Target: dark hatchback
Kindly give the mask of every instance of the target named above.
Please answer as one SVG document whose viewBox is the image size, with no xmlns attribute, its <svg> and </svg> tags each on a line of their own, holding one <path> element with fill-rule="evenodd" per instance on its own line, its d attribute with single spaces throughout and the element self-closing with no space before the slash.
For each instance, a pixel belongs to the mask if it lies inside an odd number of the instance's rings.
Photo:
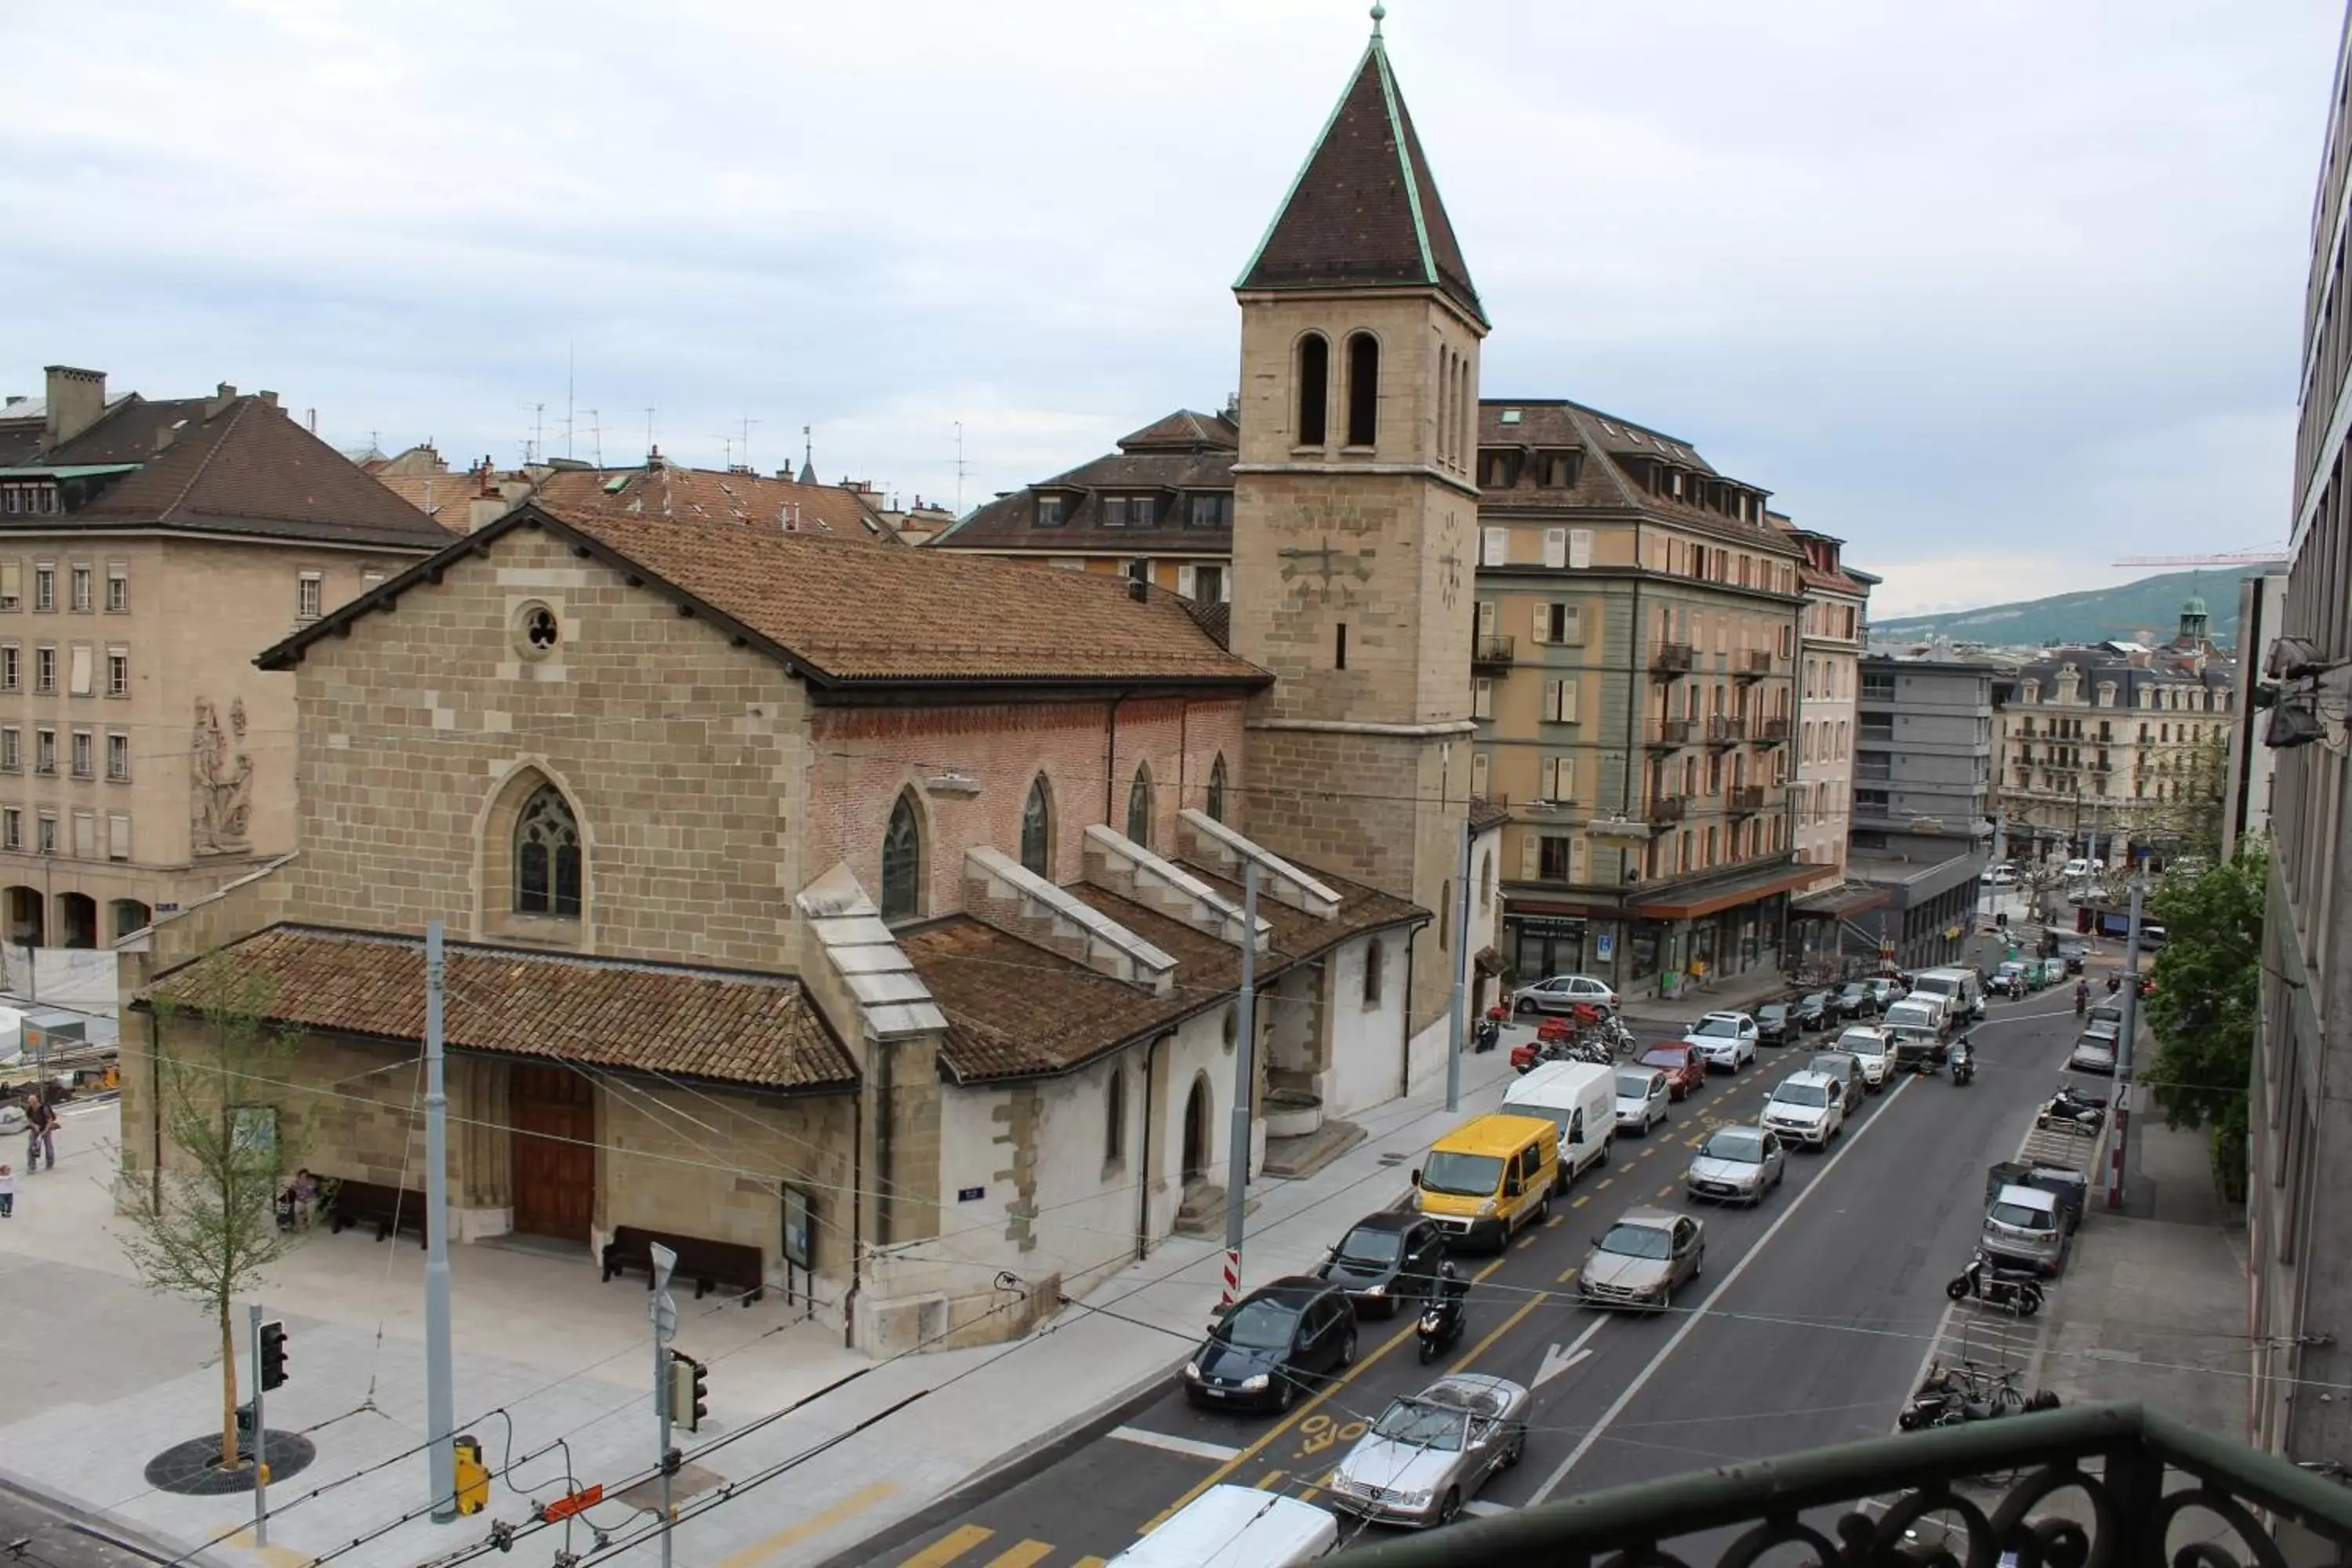
<svg viewBox="0 0 2352 1568">
<path fill-rule="evenodd" d="M 1247 1295 L 1225 1311 L 1180 1373 L 1189 1402 L 1205 1406 L 1287 1411 L 1319 1378 L 1339 1372 L 1354 1363 L 1357 1346 L 1356 1321 L 1346 1293 L 1333 1283 L 1304 1276 L 1282 1278 Z"/>
<path fill-rule="evenodd" d="M 1390 1210 L 1373 1214 L 1359 1221 L 1316 1272 L 1321 1279 L 1342 1288 L 1359 1310 L 1385 1316 L 1393 1315 L 1401 1305 L 1417 1306 L 1432 1293 L 1445 1255 L 1444 1233 L 1433 1221 L 1417 1213 Z"/>
<path fill-rule="evenodd" d="M 1790 1009 L 1787 1004 L 1768 1004 L 1757 1009 L 1754 1016 L 1757 1026 L 1759 1045 L 1783 1046 L 1788 1043 L 1791 1030 Z"/>
<path fill-rule="evenodd" d="M 1790 1007 L 1790 1015 L 1797 1026 L 1808 1032 L 1819 1032 L 1827 1028 L 1832 1021 L 1830 994 L 1817 992 L 1804 995 Z"/>
<path fill-rule="evenodd" d="M 1856 1020 L 1875 1016 L 1880 1010 L 1879 1003 L 1867 984 L 1856 981 L 1843 986 L 1835 994 L 1834 1000 L 1838 1016 L 1843 1018 Z"/>
</svg>

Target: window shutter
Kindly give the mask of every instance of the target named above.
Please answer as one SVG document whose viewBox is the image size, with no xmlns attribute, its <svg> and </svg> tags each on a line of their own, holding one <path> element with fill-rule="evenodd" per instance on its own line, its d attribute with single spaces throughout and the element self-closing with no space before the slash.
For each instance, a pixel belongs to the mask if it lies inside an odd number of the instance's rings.
<svg viewBox="0 0 2352 1568">
<path fill-rule="evenodd" d="M 1582 622 L 1581 607 L 1577 605 L 1565 606 L 1562 641 L 1568 645 L 1581 646 L 1585 641 Z"/>
<path fill-rule="evenodd" d="M 1588 879 L 1588 844 L 1584 837 L 1580 836 L 1571 839 L 1570 853 L 1570 881 L 1583 884 Z"/>
<path fill-rule="evenodd" d="M 1559 693 L 1558 720 L 1562 722 L 1572 723 L 1579 721 L 1579 707 L 1580 687 L 1574 680 L 1563 680 L 1559 685 Z"/>
<path fill-rule="evenodd" d="M 1182 563 L 1178 566 L 1178 593 L 1186 599 L 1194 598 L 1196 592 L 1196 570 L 1192 564 Z"/>
<path fill-rule="evenodd" d="M 1482 600 L 1476 605 L 1475 618 L 1476 634 L 1482 638 L 1495 637 L 1497 616 L 1497 606 L 1492 600 Z"/>
<path fill-rule="evenodd" d="M 1472 714 L 1475 719 L 1492 719 L 1492 679 L 1474 677 Z M 1486 759 L 1478 756 L 1474 762 L 1474 765 L 1484 765 Z"/>
<path fill-rule="evenodd" d="M 1532 640 L 1539 644 L 1547 642 L 1549 638 L 1549 605 L 1539 602 L 1532 605 Z"/>
<path fill-rule="evenodd" d="M 1543 551 L 1542 563 L 1546 567 L 1557 569 L 1567 566 L 1569 558 L 1569 531 L 1563 528 L 1546 529 L 1543 538 Z"/>
<path fill-rule="evenodd" d="M 1559 763 L 1557 759 L 1542 759 L 1539 764 L 1539 790 L 1542 798 L 1547 801 L 1556 801 L 1560 798 L 1558 790 Z"/>
<path fill-rule="evenodd" d="M 71 647 L 69 691 L 74 696 L 88 696 L 91 694 L 93 677 L 92 649 L 87 645 L 76 645 Z"/>
<path fill-rule="evenodd" d="M 20 562 L 10 561 L 0 564 L 0 597 L 13 605 L 22 597 L 22 566 Z"/>
<path fill-rule="evenodd" d="M 1558 759 L 1556 784 L 1558 793 L 1555 798 L 1564 802 L 1574 802 L 1578 797 L 1578 760 L 1573 755 Z"/>
<path fill-rule="evenodd" d="M 72 852 L 75 857 L 87 859 L 96 858 L 95 832 L 95 819 L 90 813 L 75 813 L 72 819 L 73 844 Z"/>
<path fill-rule="evenodd" d="M 1567 557 L 1568 564 L 1571 569 L 1583 570 L 1591 567 L 1595 534 L 1590 529 L 1569 530 Z"/>
<path fill-rule="evenodd" d="M 1489 781 L 1489 758 L 1484 753 L 1474 755 L 1472 764 L 1472 795 L 1483 798 L 1486 796 Z"/>
<path fill-rule="evenodd" d="M 1520 857 L 1519 872 L 1520 879 L 1530 881 L 1538 879 L 1540 875 L 1540 841 L 1538 836 L 1530 828 L 1523 832 L 1520 842 Z"/>
<path fill-rule="evenodd" d="M 117 813 L 110 816 L 110 848 L 111 859 L 127 861 L 131 858 L 131 820 L 129 815 Z"/>
<path fill-rule="evenodd" d="M 1507 563 L 1508 530 L 1501 527 L 1487 527 L 1482 531 L 1482 564 L 1500 566 Z"/>
<path fill-rule="evenodd" d="M 1541 718 L 1548 722 L 1559 722 L 1560 712 L 1562 681 L 1555 679 L 1545 681 Z"/>
</svg>

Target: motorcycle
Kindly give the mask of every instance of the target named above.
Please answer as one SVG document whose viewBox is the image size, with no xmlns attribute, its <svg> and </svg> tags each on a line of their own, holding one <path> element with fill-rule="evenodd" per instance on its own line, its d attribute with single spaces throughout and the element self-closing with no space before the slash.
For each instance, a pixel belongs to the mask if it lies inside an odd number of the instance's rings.
<svg viewBox="0 0 2352 1568">
<path fill-rule="evenodd" d="M 2036 1116 L 2037 1128 L 2075 1131 L 2087 1135 L 2095 1134 L 2104 1124 L 2109 1105 L 2107 1098 L 2084 1093 L 2069 1083 L 2062 1083 L 2057 1091 Z"/>
<path fill-rule="evenodd" d="M 1951 1072 L 1951 1081 L 1956 1086 L 1965 1086 L 1972 1080 L 1974 1067 L 1973 1050 L 1966 1037 L 1956 1042 L 1949 1054 L 1948 1063 Z"/>
<path fill-rule="evenodd" d="M 2031 1269 L 2014 1269 L 1994 1263 L 1979 1248 L 1967 1267 L 1947 1285 L 1948 1297 L 1955 1301 L 1972 1297 L 1993 1306 L 2010 1309 L 2021 1318 L 2035 1316 L 2044 1302 L 2044 1292 L 2037 1278 Z"/>
<path fill-rule="evenodd" d="M 1956 1370 L 1935 1368 L 1898 1415 L 1898 1427 L 1906 1431 L 2058 1408 L 2059 1397 L 2045 1389 L 2028 1397 L 2016 1388 L 2013 1371 L 1991 1376 L 1970 1365 Z"/>
<path fill-rule="evenodd" d="M 1473 1039 L 1473 1053 L 1485 1053 L 1494 1050 L 1499 1043 L 1501 1022 L 1490 1015 L 1480 1019 L 1475 1028 Z"/>
<path fill-rule="evenodd" d="M 2088 1005 L 2088 991 L 2086 985 L 2078 984 L 2074 995 L 2074 1008 L 2075 1014 L 2079 1018 L 2085 1014 Z"/>
<path fill-rule="evenodd" d="M 1420 1361 L 1425 1365 L 1462 1338 L 1466 1326 L 1466 1281 L 1461 1279 L 1451 1262 L 1442 1263 L 1437 1291 L 1426 1301 L 1416 1325 Z"/>
</svg>

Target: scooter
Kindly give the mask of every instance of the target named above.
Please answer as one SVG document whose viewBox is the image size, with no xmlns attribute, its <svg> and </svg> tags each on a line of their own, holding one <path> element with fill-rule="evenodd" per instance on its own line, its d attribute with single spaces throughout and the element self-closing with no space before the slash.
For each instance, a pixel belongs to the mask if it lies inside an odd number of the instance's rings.
<svg viewBox="0 0 2352 1568">
<path fill-rule="evenodd" d="M 2071 1083 L 2062 1083 L 2057 1091 L 2037 1115 L 2036 1127 L 2095 1134 L 2103 1127 L 2109 1103 L 2106 1098 L 2078 1091 Z"/>
<path fill-rule="evenodd" d="M 1416 1325 L 1420 1361 L 1425 1365 L 1463 1338 L 1466 1324 L 1466 1281 L 1460 1279 L 1451 1261 L 1442 1264 L 1437 1289 L 1424 1305 Z"/>
<path fill-rule="evenodd" d="M 1490 1015 L 1480 1019 L 1475 1026 L 1473 1040 L 1474 1053 L 1485 1053 L 1495 1049 L 1499 1041 L 1501 1023 Z"/>
<path fill-rule="evenodd" d="M 1955 1043 L 1950 1052 L 1948 1064 L 1951 1071 L 1951 1081 L 1956 1086 L 1965 1086 L 1972 1081 L 1974 1068 L 1973 1049 L 1966 1037 Z"/>
<path fill-rule="evenodd" d="M 2036 1276 L 2030 1270 L 2008 1268 L 1994 1263 L 1979 1248 L 1966 1268 L 1947 1285 L 1948 1297 L 1955 1300 L 1974 1297 L 1993 1306 L 2007 1308 L 2021 1318 L 2035 1316 L 2043 1303 L 2044 1294 Z"/>
</svg>

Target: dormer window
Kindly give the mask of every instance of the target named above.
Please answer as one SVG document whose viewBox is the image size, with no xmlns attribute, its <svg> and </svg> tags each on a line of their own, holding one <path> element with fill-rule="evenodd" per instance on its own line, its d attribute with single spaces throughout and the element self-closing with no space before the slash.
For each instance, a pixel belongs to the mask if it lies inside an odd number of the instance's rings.
<svg viewBox="0 0 2352 1568">
<path fill-rule="evenodd" d="M 1066 497 L 1057 493 L 1039 494 L 1036 499 L 1036 526 L 1043 528 L 1057 528 L 1063 526 L 1066 519 Z"/>
<path fill-rule="evenodd" d="M 1678 499 L 1684 496 L 1684 476 L 1678 469 L 1672 472 L 1669 479 L 1671 494 Z"/>
<path fill-rule="evenodd" d="M 1230 528 L 1232 524 L 1233 496 L 1230 492 L 1197 493 L 1188 497 L 1186 525 L 1194 528 Z"/>
<path fill-rule="evenodd" d="M 1155 498 L 1146 495 L 1133 496 L 1109 496 L 1103 499 L 1102 526 L 1111 528 L 1150 528 L 1155 524 Z"/>
</svg>

